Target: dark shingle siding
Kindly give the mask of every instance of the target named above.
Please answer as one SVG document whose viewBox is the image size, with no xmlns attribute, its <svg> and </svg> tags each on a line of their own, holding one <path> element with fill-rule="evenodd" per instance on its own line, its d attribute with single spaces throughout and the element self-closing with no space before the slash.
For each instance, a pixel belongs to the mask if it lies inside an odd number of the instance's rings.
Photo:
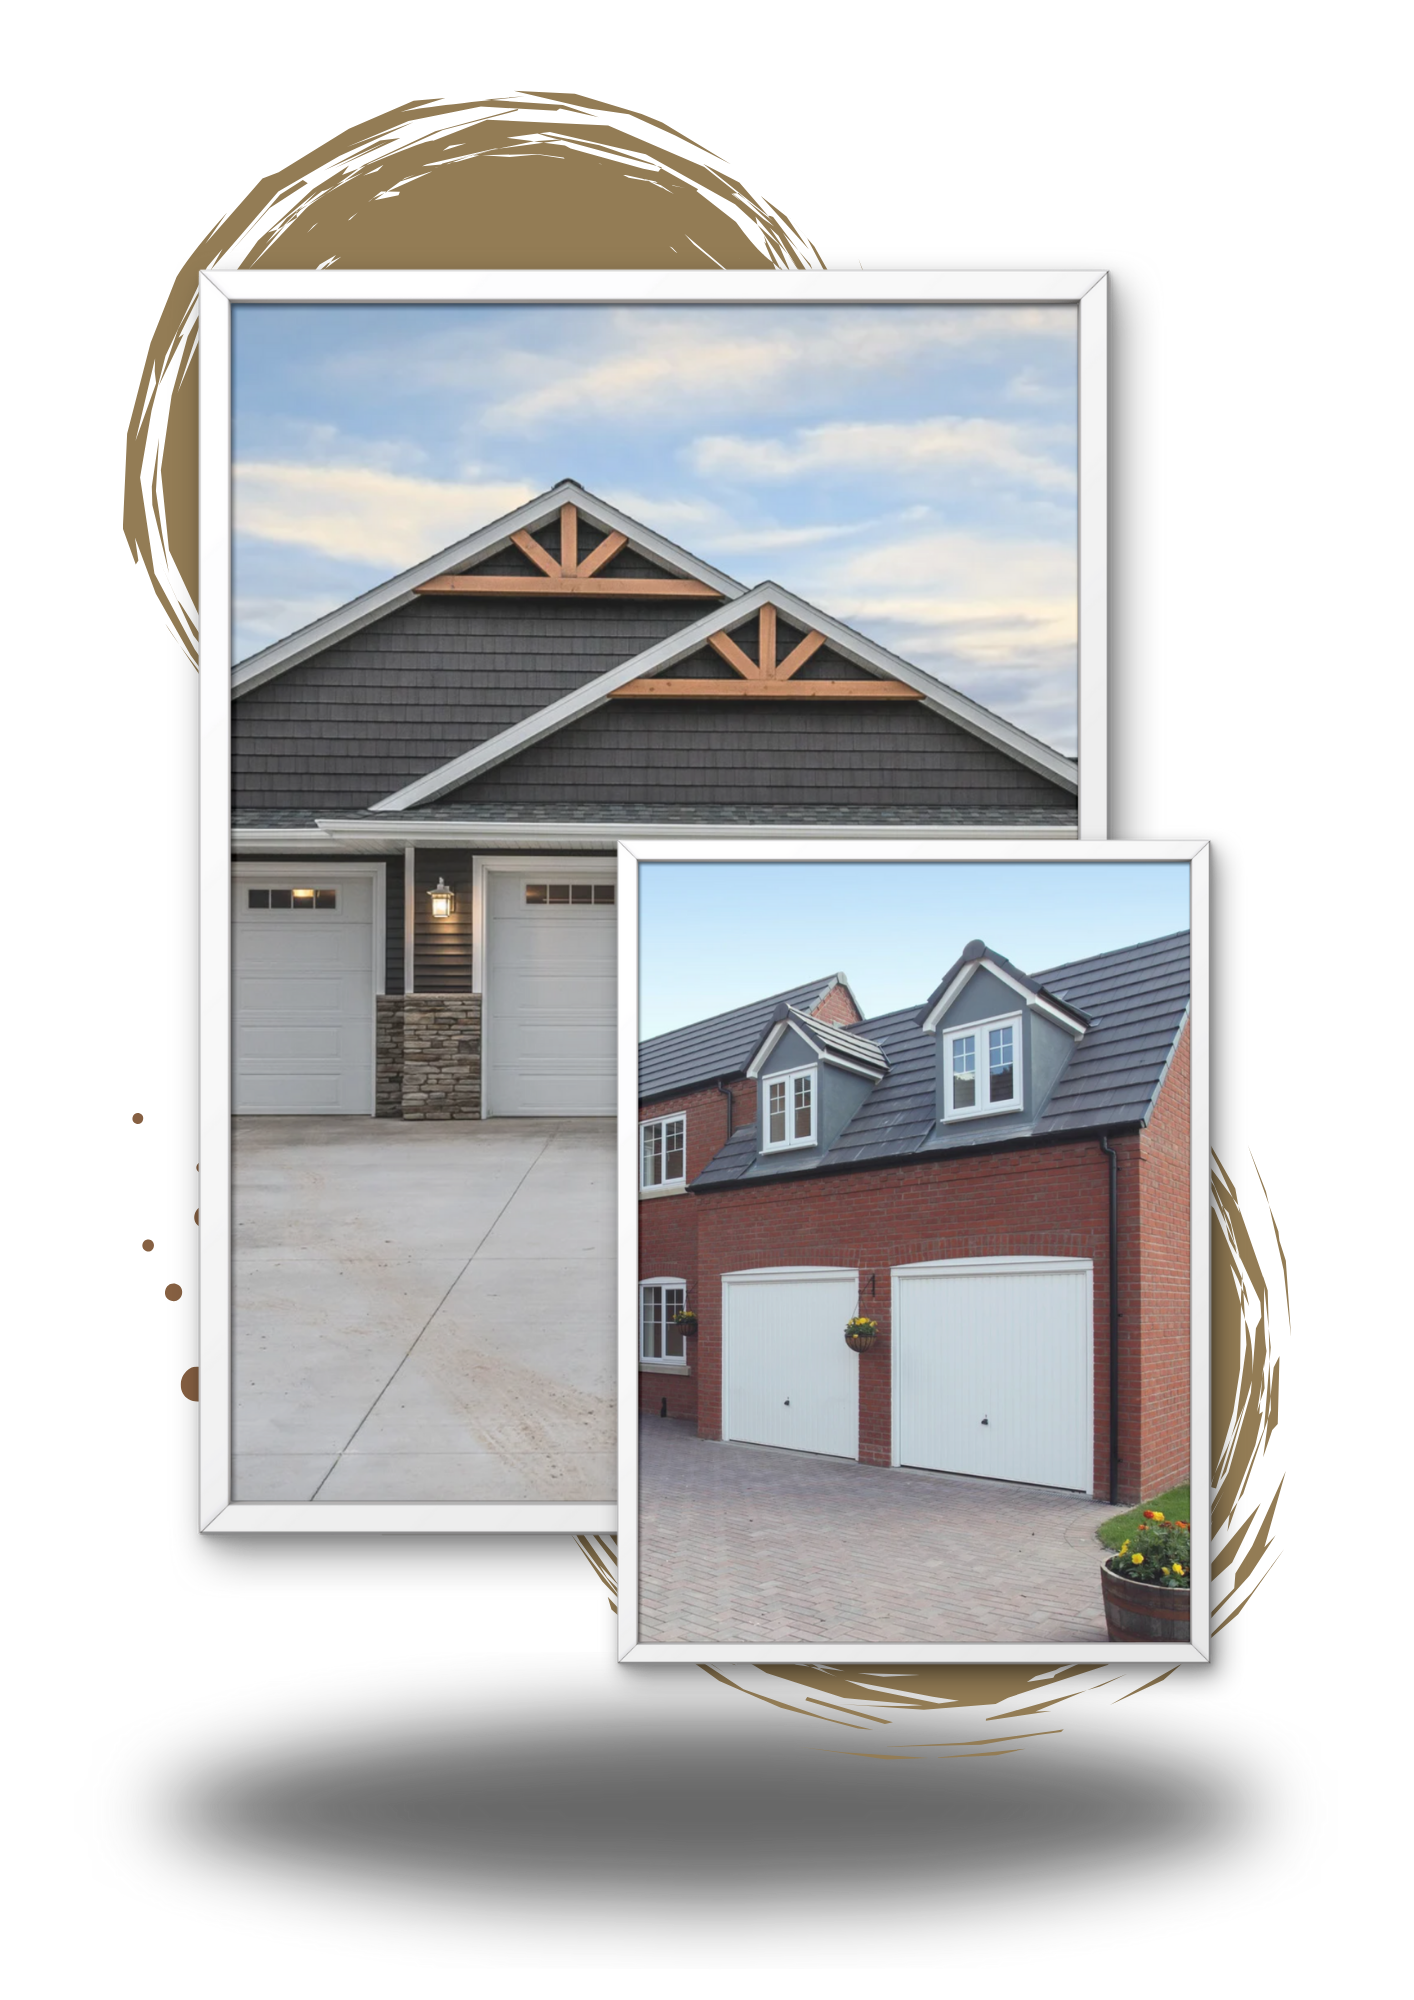
<svg viewBox="0 0 1414 2000">
<path fill-rule="evenodd" d="M 1086 1013 L 1092 1025 L 1075 1049 L 1040 1118 L 1006 1136 L 1011 1143 L 1105 1130 L 1132 1129 L 1146 1122 L 1186 1016 L 1189 1002 L 1189 935 L 1185 932 L 1032 974 L 1046 990 Z M 936 1113 L 936 1039 L 918 1028 L 918 1007 L 855 1024 L 850 1031 L 878 1043 L 889 1057 L 890 1069 L 820 1164 L 826 1167 L 860 1165 L 913 1156 L 942 1157 L 996 1143 L 984 1120 L 939 1126 Z M 723 1147 L 693 1185 L 703 1187 L 733 1183 L 755 1162 L 755 1136 L 745 1131 Z"/>
<path fill-rule="evenodd" d="M 740 805 L 758 808 L 811 806 L 1044 808 L 1062 815 L 1057 824 L 1075 823 L 1075 796 L 920 704 L 610 701 L 445 796 L 444 803 L 511 804 L 531 801 L 564 804 L 629 795 L 646 804 Z"/>
<path fill-rule="evenodd" d="M 233 702 L 233 807 L 254 812 L 313 807 L 322 812 L 362 809 L 545 706 L 701 616 L 702 604 L 690 600 L 422 599 L 403 607 Z"/>
</svg>

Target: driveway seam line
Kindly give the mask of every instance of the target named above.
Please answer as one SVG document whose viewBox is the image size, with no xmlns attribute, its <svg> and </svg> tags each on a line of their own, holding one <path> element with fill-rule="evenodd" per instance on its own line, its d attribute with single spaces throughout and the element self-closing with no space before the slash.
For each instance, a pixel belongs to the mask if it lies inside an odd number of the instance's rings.
<svg viewBox="0 0 1414 2000">
<path fill-rule="evenodd" d="M 318 1499 L 319 1494 L 406 1364 L 497 1225 L 559 1132 L 552 1131 L 513 1187 L 441 1297 L 376 1395 L 310 1497 L 309 1505 Z"/>
</svg>

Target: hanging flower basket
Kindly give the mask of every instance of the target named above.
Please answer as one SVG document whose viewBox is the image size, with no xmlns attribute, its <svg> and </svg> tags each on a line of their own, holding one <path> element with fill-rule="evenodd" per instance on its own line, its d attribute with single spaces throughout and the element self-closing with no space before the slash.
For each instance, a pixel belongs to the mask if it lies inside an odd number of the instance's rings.
<svg viewBox="0 0 1414 2000">
<path fill-rule="evenodd" d="M 695 1335 L 698 1330 L 698 1318 L 695 1312 L 690 1310 L 685 1310 L 671 1315 L 669 1324 L 685 1335 Z"/>
<path fill-rule="evenodd" d="M 878 1323 L 872 1319 L 862 1316 L 858 1316 L 848 1321 L 844 1330 L 844 1337 L 847 1345 L 857 1353 L 864 1353 L 874 1346 L 878 1337 Z"/>
<path fill-rule="evenodd" d="M 1162 1513 L 1147 1509 L 1133 1542 L 1127 1538 L 1119 1551 L 1102 1565 L 1101 1578 L 1108 1637 L 1115 1641 L 1187 1642 L 1191 1637 L 1189 1524 L 1184 1521 L 1166 1521 Z"/>
</svg>

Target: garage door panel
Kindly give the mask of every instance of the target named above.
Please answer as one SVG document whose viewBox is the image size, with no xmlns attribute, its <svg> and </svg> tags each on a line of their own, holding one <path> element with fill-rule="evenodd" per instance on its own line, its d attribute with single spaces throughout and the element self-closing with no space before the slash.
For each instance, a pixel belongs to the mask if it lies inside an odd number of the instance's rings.
<svg viewBox="0 0 1414 2000">
<path fill-rule="evenodd" d="M 519 872 L 497 871 L 489 877 L 486 993 L 487 1109 L 494 1115 L 611 1116 L 615 1110 L 617 967 L 616 912 L 613 905 L 526 904 L 525 884 L 548 880 L 544 864 Z M 555 881 L 604 881 L 604 875 L 584 876 L 562 867 L 549 871 Z"/>
<path fill-rule="evenodd" d="M 238 1114 L 369 1114 L 373 1109 L 373 885 L 365 878 L 341 878 L 336 911 L 250 911 L 243 892 L 250 878 L 237 878 L 233 932 L 233 1107 Z"/>
<path fill-rule="evenodd" d="M 857 1309 L 857 1275 L 853 1273 L 822 1278 L 731 1280 L 724 1283 L 726 1435 L 733 1440 L 850 1458 L 858 1456 L 858 1360 L 842 1339 L 844 1326 Z"/>
<path fill-rule="evenodd" d="M 1087 1264 L 1071 1267 L 900 1275 L 894 1340 L 898 1383 L 898 1457 L 906 1465 L 1089 1491 L 1092 1476 L 1090 1275 Z"/>
</svg>

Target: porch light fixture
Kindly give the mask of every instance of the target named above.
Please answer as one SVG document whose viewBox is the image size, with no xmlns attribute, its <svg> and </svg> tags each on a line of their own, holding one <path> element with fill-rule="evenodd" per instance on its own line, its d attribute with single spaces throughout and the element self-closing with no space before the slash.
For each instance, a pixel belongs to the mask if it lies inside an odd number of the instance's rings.
<svg viewBox="0 0 1414 2000">
<path fill-rule="evenodd" d="M 426 892 L 431 900 L 431 916 L 433 920 L 443 920 L 451 917 L 455 910 L 455 895 L 440 875 L 436 887 Z"/>
</svg>

